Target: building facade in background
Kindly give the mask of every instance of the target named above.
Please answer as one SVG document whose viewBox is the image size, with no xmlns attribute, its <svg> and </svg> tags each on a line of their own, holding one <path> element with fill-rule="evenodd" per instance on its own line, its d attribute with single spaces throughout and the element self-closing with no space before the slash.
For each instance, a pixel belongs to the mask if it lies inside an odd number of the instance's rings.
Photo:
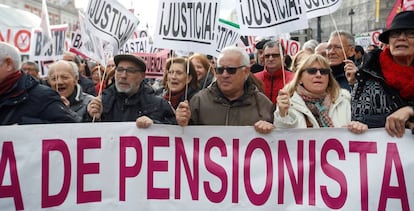
<svg viewBox="0 0 414 211">
<path fill-rule="evenodd" d="M 78 10 L 75 6 L 74 0 L 47 0 L 48 12 L 49 13 L 50 25 L 68 24 L 68 32 L 73 31 L 77 29 L 78 25 Z M 0 0 L 0 4 L 3 4 L 14 8 L 23 10 L 28 11 L 40 17 L 42 9 L 42 0 L 18 0 L 20 1 L 12 0 Z"/>
</svg>

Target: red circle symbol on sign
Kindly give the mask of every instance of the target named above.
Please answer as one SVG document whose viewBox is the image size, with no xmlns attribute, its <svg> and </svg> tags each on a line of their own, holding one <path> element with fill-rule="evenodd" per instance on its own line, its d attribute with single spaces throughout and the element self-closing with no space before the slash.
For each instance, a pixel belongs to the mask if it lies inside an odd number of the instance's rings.
<svg viewBox="0 0 414 211">
<path fill-rule="evenodd" d="M 21 29 L 15 34 L 14 39 L 14 45 L 19 49 L 21 53 L 25 53 L 29 51 L 30 47 L 30 44 L 31 32 L 25 29 Z"/>
<path fill-rule="evenodd" d="M 373 44 L 378 45 L 380 44 L 380 42 L 378 38 L 380 33 L 379 31 L 376 31 L 372 33 L 372 39 L 371 37 Z"/>
<path fill-rule="evenodd" d="M 291 42 L 290 44 L 289 51 L 291 56 L 293 56 L 298 52 L 299 48 L 299 44 L 296 42 Z"/>
</svg>

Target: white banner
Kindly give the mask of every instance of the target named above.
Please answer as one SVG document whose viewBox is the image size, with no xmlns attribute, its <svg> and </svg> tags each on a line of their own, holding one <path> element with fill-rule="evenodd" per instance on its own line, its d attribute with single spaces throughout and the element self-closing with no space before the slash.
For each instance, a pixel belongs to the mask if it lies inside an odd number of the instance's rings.
<svg viewBox="0 0 414 211">
<path fill-rule="evenodd" d="M 238 16 L 240 27 L 240 33 L 243 35 L 247 35 L 274 36 L 281 33 L 286 33 L 307 28 L 308 26 L 308 21 L 305 10 L 303 9 L 304 5 L 303 0 L 291 1 L 265 0 L 258 1 L 244 0 L 240 0 L 237 8 L 238 10 Z"/>
<path fill-rule="evenodd" d="M 154 46 L 161 48 L 165 48 L 175 50 L 180 50 L 190 52 L 195 52 L 213 55 L 215 54 L 215 49 L 211 46 L 216 46 L 216 36 L 215 32 L 218 22 L 220 4 L 220 0 L 161 0 L 159 3 L 159 12 L 154 37 Z"/>
<path fill-rule="evenodd" d="M 121 54 L 141 53 L 148 53 L 150 49 L 149 42 L 149 37 L 141 37 L 137 38 L 134 38 L 127 40 L 127 42 L 120 48 L 118 53 Z"/>
<path fill-rule="evenodd" d="M 380 44 L 380 42 L 378 38 L 379 36 L 382 32 L 382 30 L 376 30 L 378 31 L 374 31 L 357 34 L 355 36 L 355 44 L 361 46 L 366 50 L 369 45 L 373 44 L 379 46 Z"/>
<path fill-rule="evenodd" d="M 216 52 L 213 56 L 217 56 L 216 57 L 220 54 L 221 50 L 227 46 L 236 45 L 239 40 L 240 40 L 239 25 L 223 19 L 219 19 L 219 21 L 217 31 L 217 37 L 216 44 L 215 48 Z"/>
<path fill-rule="evenodd" d="M 294 40 L 286 39 L 279 39 L 280 42 L 284 48 L 285 52 L 284 53 L 291 56 L 295 56 L 296 54 L 300 49 L 300 42 Z"/>
<path fill-rule="evenodd" d="M 104 51 L 111 52 L 113 54 L 118 51 L 124 44 L 133 34 L 136 28 L 139 23 L 138 18 L 116 0 L 90 0 L 87 7 L 85 17 L 85 22 L 86 30 L 90 31 L 91 34 L 88 36 L 93 36 L 97 39 L 99 39 L 103 47 Z"/>
<path fill-rule="evenodd" d="M 43 61 L 47 61 L 61 59 L 66 49 L 65 43 L 66 39 L 66 34 L 68 27 L 65 23 L 62 25 L 54 25 L 50 26 L 52 38 L 51 42 L 45 38 L 42 34 L 43 33 L 41 28 L 33 28 L 31 35 L 31 43 L 30 60 L 34 61 L 36 60 Z M 44 49 L 48 49 L 45 52 Z M 49 45 L 49 48 L 46 46 Z"/>
<path fill-rule="evenodd" d="M 307 15 L 308 19 L 309 19 L 330 14 L 336 11 L 342 4 L 342 0 L 331 0 L 327 1 L 323 0 L 303 0 Z"/>
<path fill-rule="evenodd" d="M 267 135 L 257 134 L 252 127 L 196 126 L 185 127 L 162 125 L 154 125 L 147 129 L 137 129 L 134 122 L 124 123 L 95 123 L 6 126 L 0 126 L 0 210 L 154 210 L 260 210 L 410 210 L 414 205 L 414 156 L 414 136 L 407 130 L 404 138 L 390 138 L 383 129 L 371 130 L 361 135 L 355 135 L 342 128 L 332 129 L 301 129 L 277 130 Z"/>
<path fill-rule="evenodd" d="M 19 51 L 23 54 L 29 54 L 30 52 L 31 33 L 31 29 L 18 27 L 11 27 L 0 25 L 0 41 L 2 42 L 6 42 L 17 47 Z"/>
</svg>

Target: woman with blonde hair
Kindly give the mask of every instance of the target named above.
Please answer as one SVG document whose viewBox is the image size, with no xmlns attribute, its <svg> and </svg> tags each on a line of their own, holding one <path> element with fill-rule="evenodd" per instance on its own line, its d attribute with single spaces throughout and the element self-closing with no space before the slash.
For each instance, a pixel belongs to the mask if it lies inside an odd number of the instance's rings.
<svg viewBox="0 0 414 211">
<path fill-rule="evenodd" d="M 346 127 L 351 131 L 355 133 L 362 133 L 368 129 L 367 125 L 359 122 L 351 121 L 350 95 L 348 91 L 340 88 L 339 84 L 335 79 L 330 68 L 328 61 L 322 56 L 314 54 L 304 59 L 299 65 L 295 74 L 294 78 L 284 89 L 280 91 L 277 100 L 277 108 L 274 117 L 274 123 L 277 128 L 311 128 L 334 127 Z"/>
</svg>

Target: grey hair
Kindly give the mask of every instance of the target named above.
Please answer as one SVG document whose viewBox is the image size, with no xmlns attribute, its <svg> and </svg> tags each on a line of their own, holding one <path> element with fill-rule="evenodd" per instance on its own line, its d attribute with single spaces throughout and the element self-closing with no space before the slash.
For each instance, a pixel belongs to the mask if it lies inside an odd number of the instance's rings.
<svg viewBox="0 0 414 211">
<path fill-rule="evenodd" d="M 312 53 L 316 47 L 319 43 L 319 42 L 313 39 L 307 41 L 303 44 L 302 49 L 308 49 L 312 50 Z"/>
<path fill-rule="evenodd" d="M 331 32 L 330 37 L 330 38 L 338 36 L 339 33 L 340 36 L 344 36 L 347 40 L 349 45 L 350 45 L 354 47 L 355 47 L 355 41 L 354 37 L 350 32 L 343 30 L 337 30 L 339 31 L 335 31 Z"/>
<path fill-rule="evenodd" d="M 283 45 L 280 44 L 278 40 L 271 40 L 267 42 L 266 42 L 263 47 L 263 49 L 270 48 L 272 48 L 277 47 L 277 48 L 281 47 L 282 52 L 284 55 L 285 50 Z"/>
<path fill-rule="evenodd" d="M 49 73 L 49 75 L 52 70 L 55 70 L 57 65 L 62 63 L 71 67 L 72 73 L 74 76 L 79 77 L 79 71 L 78 67 L 75 62 L 63 60 L 58 60 L 60 61 L 57 61 L 50 65 L 49 68 L 50 69 Z"/>
<path fill-rule="evenodd" d="M 12 60 L 16 71 L 20 69 L 21 65 L 21 56 L 19 50 L 15 47 L 5 42 L 0 42 L 0 64 L 3 64 L 5 58 L 10 57 Z"/>
<path fill-rule="evenodd" d="M 228 46 L 224 48 L 223 48 L 220 54 L 217 59 L 217 63 L 220 63 L 220 61 L 225 54 L 228 53 L 237 53 L 239 54 L 241 59 L 241 64 L 239 65 L 246 66 L 250 66 L 250 59 L 248 54 L 244 48 L 242 48 L 234 46 Z"/>
</svg>

